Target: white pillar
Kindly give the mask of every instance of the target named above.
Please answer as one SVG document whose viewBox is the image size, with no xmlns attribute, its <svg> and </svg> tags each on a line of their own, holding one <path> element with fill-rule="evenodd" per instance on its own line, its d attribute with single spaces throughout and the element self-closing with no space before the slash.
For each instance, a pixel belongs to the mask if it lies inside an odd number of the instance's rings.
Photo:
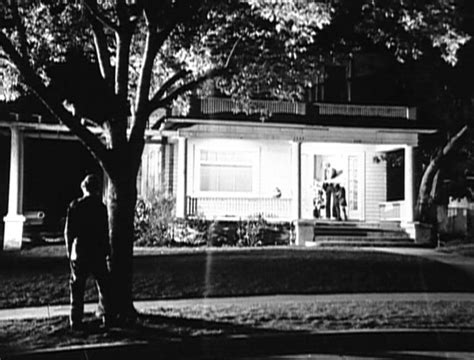
<svg viewBox="0 0 474 360">
<path fill-rule="evenodd" d="M 405 146 L 404 151 L 404 198 L 405 202 L 404 217 L 404 221 L 408 223 L 414 221 L 414 153 L 413 146 Z"/>
<path fill-rule="evenodd" d="M 18 250 L 21 248 L 23 232 L 23 224 L 26 218 L 22 215 L 23 177 L 23 136 L 20 129 L 17 127 L 11 127 L 10 162 L 9 187 L 8 213 L 4 218 L 5 227 L 4 228 L 4 244 L 3 246 L 5 250 Z"/>
<path fill-rule="evenodd" d="M 291 157 L 292 155 L 291 164 L 292 189 L 292 217 L 294 221 L 301 218 L 302 211 L 301 194 L 301 142 L 291 142 Z"/>
<path fill-rule="evenodd" d="M 184 137 L 179 137 L 178 140 L 177 173 L 177 184 L 176 207 L 176 216 L 179 218 L 185 218 L 186 214 L 187 178 L 187 139 Z"/>
</svg>

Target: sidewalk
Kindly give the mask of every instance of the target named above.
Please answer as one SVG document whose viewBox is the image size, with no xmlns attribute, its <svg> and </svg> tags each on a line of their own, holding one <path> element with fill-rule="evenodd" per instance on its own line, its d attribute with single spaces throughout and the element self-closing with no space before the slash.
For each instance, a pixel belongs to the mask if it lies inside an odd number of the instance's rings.
<svg viewBox="0 0 474 360">
<path fill-rule="evenodd" d="M 161 307 L 179 307 L 193 305 L 229 305 L 276 304 L 312 303 L 319 302 L 323 303 L 338 302 L 363 301 L 411 301 L 426 302 L 435 300 L 442 301 L 474 301 L 474 293 L 358 293 L 354 294 L 336 294 L 314 295 L 284 295 L 237 297 L 207 298 L 164 300 L 134 301 L 135 306 L 138 311 L 145 313 L 152 309 L 157 309 Z M 68 316 L 70 309 L 69 305 L 56 305 L 52 306 L 46 306 L 3 309 L 0 310 L 0 321 L 20 319 L 33 319 L 48 318 L 60 316 Z M 97 305 L 93 303 L 89 303 L 85 305 L 85 313 L 94 313 L 96 309 Z"/>
</svg>

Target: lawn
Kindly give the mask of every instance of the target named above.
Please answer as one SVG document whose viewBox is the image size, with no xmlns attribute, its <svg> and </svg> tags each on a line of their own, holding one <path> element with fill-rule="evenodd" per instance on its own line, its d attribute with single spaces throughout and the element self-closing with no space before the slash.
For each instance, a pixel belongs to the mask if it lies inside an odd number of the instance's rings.
<svg viewBox="0 0 474 360">
<path fill-rule="evenodd" d="M 355 249 L 329 249 L 261 248 L 247 249 L 218 248 L 214 249 L 156 249 L 152 251 L 137 250 L 134 265 L 134 295 L 137 300 L 211 297 L 274 294 L 311 294 L 389 292 L 474 292 L 474 284 L 464 273 L 446 264 L 418 257 Z M 428 297 L 425 301 L 377 301 L 368 299 L 363 301 L 268 303 L 207 305 L 203 304 L 164 306 L 148 310 L 133 328 L 105 332 L 99 329 L 97 320 L 87 315 L 88 334 L 72 334 L 69 330 L 66 316 L 43 319 L 0 321 L 0 354 L 19 349 L 23 350 L 84 344 L 143 341 L 152 343 L 164 338 L 196 338 L 207 336 L 289 333 L 293 334 L 332 330 L 420 328 L 425 329 L 451 329 L 474 330 L 474 301 L 442 301 Z M 0 254 L 0 308 L 51 304 L 65 304 L 69 301 L 68 278 L 68 266 L 62 246 L 43 246 L 17 252 Z M 89 282 L 86 297 L 88 301 L 95 301 L 96 295 L 93 283 Z"/>
<path fill-rule="evenodd" d="M 148 251 L 134 257 L 134 295 L 136 300 L 156 299 L 233 296 L 273 294 L 307 294 L 373 292 L 460 292 L 474 291 L 474 284 L 464 273 L 446 264 L 417 257 L 354 249 L 349 250 L 278 248 L 257 249 L 207 249 L 155 250 L 152 255 Z M 62 245 L 34 248 L 16 253 L 0 253 L 0 308 L 69 303 L 68 279 L 69 272 Z M 89 281 L 86 297 L 87 301 L 95 301 L 96 293 L 93 283 Z"/>
<path fill-rule="evenodd" d="M 134 327 L 125 329 L 114 329 L 108 332 L 99 329 L 97 322 L 88 317 L 88 334 L 74 334 L 69 331 L 66 317 L 0 322 L 0 354 L 13 351 L 77 345 L 122 342 L 143 342 L 154 344 L 165 339 L 201 339 L 205 337 L 213 337 L 217 339 L 227 336 L 274 336 L 280 334 L 287 336 L 329 331 L 388 330 L 412 329 L 425 330 L 474 330 L 474 301 L 445 301 L 429 300 L 420 302 L 404 301 L 367 301 L 268 303 L 208 305 L 203 304 L 187 305 L 173 305 L 150 309 L 146 314 L 142 314 Z"/>
</svg>

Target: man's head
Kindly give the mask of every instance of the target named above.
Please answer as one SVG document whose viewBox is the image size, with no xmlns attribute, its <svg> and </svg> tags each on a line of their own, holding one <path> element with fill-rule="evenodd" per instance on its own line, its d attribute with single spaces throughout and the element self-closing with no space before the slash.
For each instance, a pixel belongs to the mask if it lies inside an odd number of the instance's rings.
<svg viewBox="0 0 474 360">
<path fill-rule="evenodd" d="M 91 174 L 88 174 L 81 183 L 81 188 L 85 196 L 86 195 L 98 195 L 100 192 L 101 187 L 100 184 L 99 178 L 95 175 Z"/>
</svg>

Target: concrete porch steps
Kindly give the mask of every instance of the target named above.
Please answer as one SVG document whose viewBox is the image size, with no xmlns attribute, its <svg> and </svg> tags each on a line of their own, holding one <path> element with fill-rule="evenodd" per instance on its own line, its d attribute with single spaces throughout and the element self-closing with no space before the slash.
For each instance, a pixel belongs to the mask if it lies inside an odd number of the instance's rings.
<svg viewBox="0 0 474 360">
<path fill-rule="evenodd" d="M 378 230 L 373 230 L 357 229 L 359 230 L 351 229 L 343 229 L 345 230 L 337 229 L 325 229 L 315 228 L 314 233 L 315 237 L 334 237 L 334 236 L 366 238 L 382 238 L 387 239 L 391 238 L 400 239 L 409 239 L 409 235 L 405 231 L 401 230 L 397 231 L 392 230 L 388 231 Z"/>
<path fill-rule="evenodd" d="M 414 240 L 410 238 L 409 234 L 401 227 L 399 222 L 368 223 L 351 221 L 316 221 L 314 224 L 314 236 L 313 241 L 306 242 L 308 246 L 314 245 L 328 247 L 335 246 L 415 246 Z"/>
<path fill-rule="evenodd" d="M 359 239 L 356 241 L 348 241 L 345 239 L 337 239 L 339 240 L 325 241 L 320 241 L 306 242 L 307 247 L 345 247 L 410 247 L 414 248 L 425 247 L 415 243 L 413 240 L 386 241 L 382 239 L 374 240 L 363 240 Z"/>
</svg>

